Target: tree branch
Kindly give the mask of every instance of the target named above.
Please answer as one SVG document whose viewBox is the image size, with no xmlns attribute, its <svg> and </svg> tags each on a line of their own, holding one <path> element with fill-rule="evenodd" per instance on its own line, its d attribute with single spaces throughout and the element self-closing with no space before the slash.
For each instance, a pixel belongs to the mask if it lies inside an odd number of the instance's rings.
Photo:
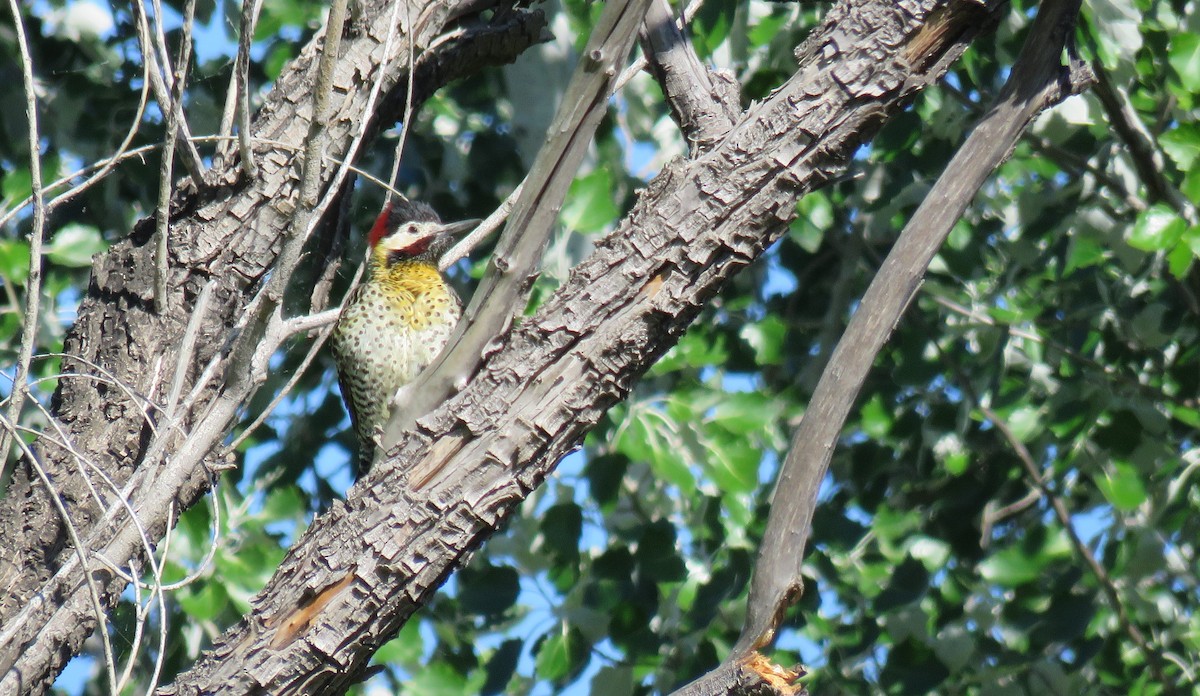
<svg viewBox="0 0 1200 696">
<path fill-rule="evenodd" d="M 39 326 L 42 267 L 42 252 L 46 223 L 46 212 L 43 196 L 40 145 L 37 110 L 37 102 L 32 60 L 17 0 L 9 0 L 20 53 L 28 133 L 28 145 L 30 156 L 30 175 L 33 203 L 32 230 L 30 240 L 30 255 L 26 288 L 26 300 L 20 341 L 12 387 L 7 406 L 7 421 L 15 426 L 19 421 L 26 396 L 28 373 Z M 4 471 L 9 455 L 10 429 L 0 430 L 0 482 L 5 478 Z"/>
<path fill-rule="evenodd" d="M 640 33 L 642 49 L 652 73 L 661 86 L 672 113 L 691 146 L 693 156 L 713 145 L 732 127 L 740 112 L 738 84 L 730 75 L 708 70 L 700 61 L 690 43 L 686 41 L 672 14 L 668 0 L 652 0 Z"/>
<path fill-rule="evenodd" d="M 984 115 L 908 223 L 866 293 L 822 375 L 781 470 L 752 581 L 745 624 L 730 657 L 739 658 L 770 642 L 787 609 L 802 593 L 802 561 L 819 490 L 845 420 L 877 355 L 919 288 L 926 269 L 954 225 L 994 168 L 1007 158 L 1024 128 L 1042 110 L 1088 86 L 1091 77 L 1077 64 L 1063 68 L 1059 57 L 1072 32 L 1079 7 L 1079 0 L 1056 0 L 1044 3 L 996 104 Z M 955 18 L 943 16 L 937 30 L 944 39 L 963 34 L 981 18 L 968 11 Z M 926 49 L 932 23 L 906 43 L 906 52 L 916 45 Z"/>
</svg>

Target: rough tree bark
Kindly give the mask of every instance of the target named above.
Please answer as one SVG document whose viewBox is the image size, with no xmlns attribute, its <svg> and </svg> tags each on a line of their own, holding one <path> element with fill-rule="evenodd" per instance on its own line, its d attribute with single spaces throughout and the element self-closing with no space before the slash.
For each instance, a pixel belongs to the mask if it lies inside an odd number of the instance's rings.
<svg viewBox="0 0 1200 696">
<path fill-rule="evenodd" d="M 859 145 L 916 92 L 940 76 L 979 27 L 981 4 L 949 0 L 842 0 L 797 54 L 802 63 L 791 80 L 689 159 L 672 163 L 650 184 L 633 211 L 533 318 L 506 331 L 490 346 L 479 370 L 461 391 L 423 419 L 390 450 L 388 460 L 310 527 L 255 602 L 255 609 L 170 689 L 172 693 L 330 692 L 357 681 L 371 655 L 552 468 L 678 337 L 706 301 L 785 230 L 797 196 L 839 175 Z M 181 193 L 173 210 L 170 314 L 157 316 L 150 306 L 151 265 L 146 224 L 98 262 L 70 347 L 81 375 L 100 365 L 145 398 L 163 394 L 191 313 L 211 282 L 211 300 L 184 383 L 189 387 L 221 343 L 274 261 L 298 169 L 288 153 L 263 148 L 263 180 L 240 184 L 230 171 L 201 191 Z M 21 552 L 16 561 L 0 567 L 0 581 L 7 590 L 0 600 L 0 693 L 41 692 L 94 625 L 81 572 L 62 543 L 59 523 L 27 471 L 21 486 L 0 507 L 0 542 Z M 143 461 L 156 440 L 141 405 L 107 384 L 66 377 L 54 406 L 87 456 L 138 495 L 132 502 L 153 536 L 161 532 L 171 500 L 186 506 L 204 491 L 209 475 L 200 455 L 191 469 L 173 470 L 179 455 L 164 463 Z M 329 154 L 348 144 L 362 96 L 377 73 L 387 12 L 378 1 L 363 14 L 369 27 L 352 27 L 336 82 L 347 97 L 338 107 Z M 256 121 L 255 136 L 290 142 L 307 128 L 303 90 L 310 84 L 316 41 L 283 79 Z M 116 512 L 96 524 L 98 513 L 81 485 L 69 498 L 90 546 L 122 566 L 139 551 L 131 525 Z M 540 26 L 533 15 L 518 13 L 493 30 L 493 58 L 507 58 L 536 39 Z M 417 44 L 424 46 L 458 13 L 489 8 L 489 3 L 420 5 Z M 43 448 L 58 481 L 79 480 L 74 458 Z M 110 603 L 125 584 L 103 568 L 93 571 Z M 395 93 L 404 71 L 386 74 L 385 91 Z M 202 409 L 180 415 L 179 427 L 187 433 Z M 985 15 L 1005 3 L 984 5 Z M 392 56 L 405 55 L 401 41 Z"/>
</svg>

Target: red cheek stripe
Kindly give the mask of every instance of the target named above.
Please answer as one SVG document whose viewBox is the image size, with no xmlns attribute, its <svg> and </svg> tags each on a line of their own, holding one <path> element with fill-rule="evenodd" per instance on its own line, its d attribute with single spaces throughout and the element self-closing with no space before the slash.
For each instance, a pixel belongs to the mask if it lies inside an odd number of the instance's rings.
<svg viewBox="0 0 1200 696">
<path fill-rule="evenodd" d="M 368 240 L 369 248 L 374 248 L 387 233 L 389 227 L 388 223 L 391 216 L 392 205 L 389 202 L 384 208 L 376 220 L 368 235 Z"/>
</svg>

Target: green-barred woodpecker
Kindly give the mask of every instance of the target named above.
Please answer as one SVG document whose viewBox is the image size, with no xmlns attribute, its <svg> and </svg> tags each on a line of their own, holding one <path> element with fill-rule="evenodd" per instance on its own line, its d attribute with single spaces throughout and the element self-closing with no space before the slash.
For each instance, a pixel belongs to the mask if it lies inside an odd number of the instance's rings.
<svg viewBox="0 0 1200 696">
<path fill-rule="evenodd" d="M 352 291 L 342 310 L 331 337 L 331 347 L 337 368 L 341 392 L 359 440 L 358 475 L 364 474 L 371 465 L 379 437 L 390 416 L 390 406 L 399 388 L 410 382 L 440 354 L 461 316 L 461 302 L 438 268 L 438 261 L 459 235 L 477 225 L 477 220 L 444 224 L 432 208 L 422 203 L 399 199 L 386 205 L 368 235 L 369 254 L 366 280 Z"/>
</svg>

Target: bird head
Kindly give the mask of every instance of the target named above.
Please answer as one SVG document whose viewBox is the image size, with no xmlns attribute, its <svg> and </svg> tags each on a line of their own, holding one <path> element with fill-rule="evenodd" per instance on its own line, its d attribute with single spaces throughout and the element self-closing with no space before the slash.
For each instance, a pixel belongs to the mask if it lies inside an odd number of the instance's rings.
<svg viewBox="0 0 1200 696">
<path fill-rule="evenodd" d="M 469 220 L 453 223 L 442 223 L 435 211 L 425 203 L 400 199 L 388 203 L 376 220 L 368 236 L 372 260 L 377 263 L 389 265 L 406 260 L 417 260 L 435 264 L 461 234 L 475 227 L 480 220 Z"/>
</svg>

